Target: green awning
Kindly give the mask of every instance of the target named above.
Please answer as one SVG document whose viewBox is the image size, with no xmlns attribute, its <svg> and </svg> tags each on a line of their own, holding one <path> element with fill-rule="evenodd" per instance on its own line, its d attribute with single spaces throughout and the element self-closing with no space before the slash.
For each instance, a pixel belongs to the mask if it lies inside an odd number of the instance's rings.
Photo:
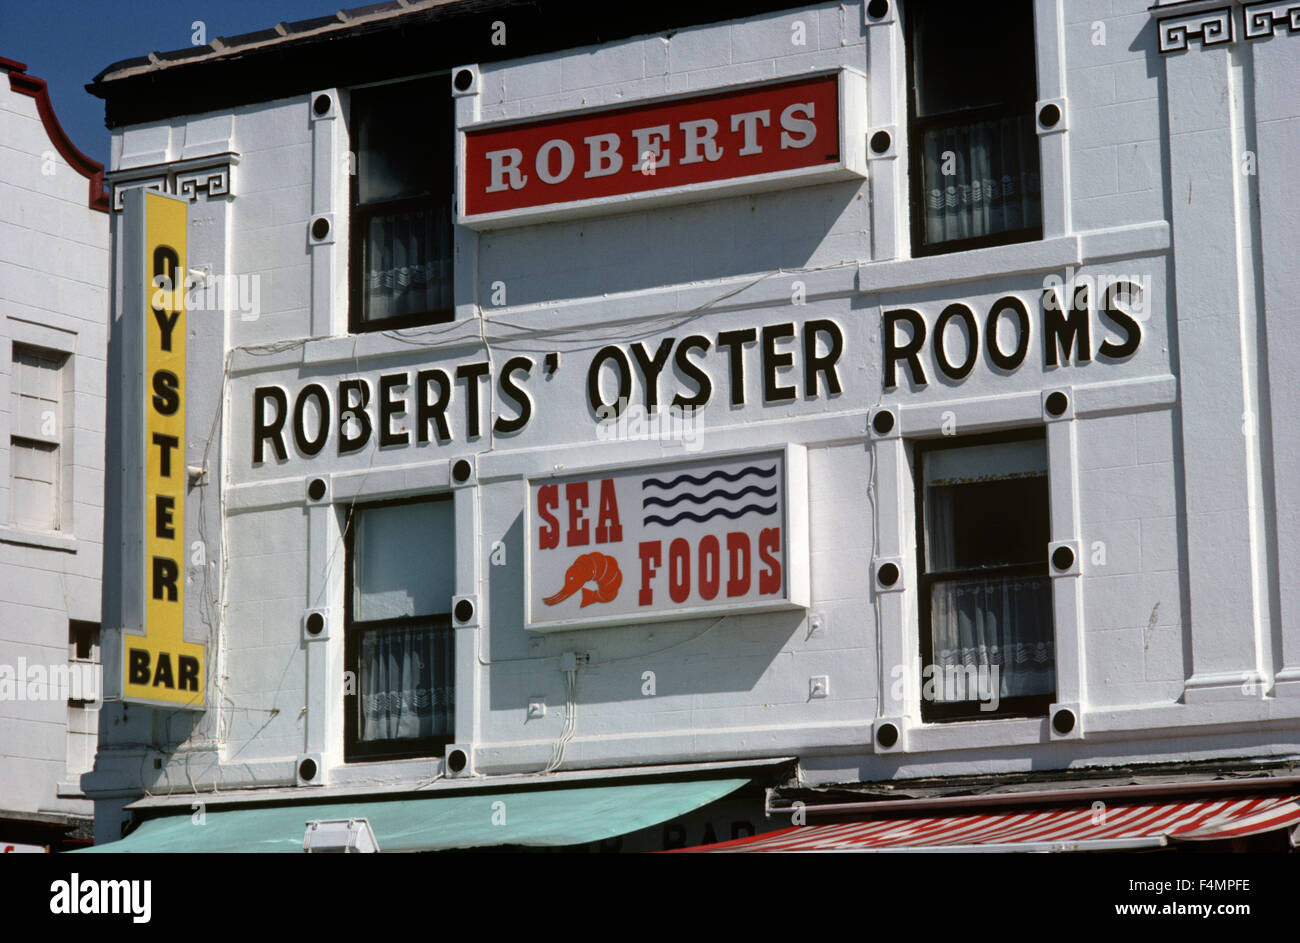
<svg viewBox="0 0 1300 943">
<path fill-rule="evenodd" d="M 80 853 L 191 852 L 301 853 L 306 824 L 312 820 L 367 818 L 382 852 L 430 851 L 501 846 L 553 847 L 581 844 L 619 836 L 675 818 L 711 803 L 749 782 L 746 778 L 553 789 L 535 791 L 478 793 L 383 800 L 360 798 L 334 802 L 209 809 L 198 825 L 190 812 L 145 820 L 132 834 L 118 841 L 83 849 Z"/>
</svg>

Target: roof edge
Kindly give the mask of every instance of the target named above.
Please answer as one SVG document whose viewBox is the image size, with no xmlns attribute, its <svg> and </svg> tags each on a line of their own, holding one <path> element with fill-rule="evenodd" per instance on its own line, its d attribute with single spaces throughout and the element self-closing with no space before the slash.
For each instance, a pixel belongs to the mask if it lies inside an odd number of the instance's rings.
<svg viewBox="0 0 1300 943">
<path fill-rule="evenodd" d="M 62 127 L 56 115 L 44 80 L 26 73 L 26 64 L 0 56 L 0 68 L 8 72 L 9 83 L 12 90 L 35 99 L 38 114 L 47 135 L 57 151 L 74 170 L 88 179 L 88 207 L 92 210 L 105 213 L 109 213 L 109 198 L 104 186 L 104 166 L 86 155 L 75 146 Z"/>
<path fill-rule="evenodd" d="M 227 59 L 285 45 L 327 40 L 338 34 L 352 32 L 359 26 L 372 25 L 442 7 L 456 5 L 464 0 L 398 0 L 390 8 L 342 10 L 330 17 L 317 17 L 291 23 L 279 22 L 273 27 L 231 37 L 216 37 L 202 46 L 166 52 L 156 51 L 146 56 L 133 57 L 112 63 L 99 72 L 86 87 L 93 94 L 101 98 L 106 96 L 105 85 L 147 73 L 157 73 L 218 59 Z M 250 41 L 240 41 L 253 36 L 260 37 Z M 307 26 L 299 30 L 294 26 Z M 273 32 L 274 36 L 264 35 Z"/>
<path fill-rule="evenodd" d="M 826 0 L 660 0 L 652 4 L 613 5 L 601 0 L 393 0 L 335 15 L 219 39 L 219 43 L 120 61 L 105 69 L 85 88 L 105 103 L 105 124 L 111 129 L 209 113 L 298 96 L 329 87 L 349 88 L 441 73 L 472 63 L 500 63 L 657 34 L 669 38 L 682 28 L 768 15 L 777 11 L 816 6 Z M 509 46 L 502 30 L 509 24 Z"/>
</svg>

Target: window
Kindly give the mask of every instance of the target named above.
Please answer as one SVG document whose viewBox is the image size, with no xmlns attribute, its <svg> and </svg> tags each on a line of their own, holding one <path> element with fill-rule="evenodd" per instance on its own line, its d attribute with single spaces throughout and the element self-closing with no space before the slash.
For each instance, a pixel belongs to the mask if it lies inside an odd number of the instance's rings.
<svg viewBox="0 0 1300 943">
<path fill-rule="evenodd" d="M 994 5 L 955 0 L 913 0 L 907 4 L 909 95 L 909 127 L 913 254 L 918 256 L 1042 238 L 1039 147 L 1034 118 L 1037 93 L 1032 0 L 1014 0 Z"/>
<path fill-rule="evenodd" d="M 62 529 L 62 457 L 64 370 L 68 355 L 56 351 L 15 343 L 12 350 L 10 468 L 10 522 L 15 526 L 32 530 L 57 531 Z"/>
<path fill-rule="evenodd" d="M 99 702 L 102 696 L 101 685 L 100 624 L 72 619 L 69 623 L 69 686 L 67 750 L 67 773 L 69 777 L 76 777 L 93 769 L 97 743 Z"/>
<path fill-rule="evenodd" d="M 345 760 L 439 755 L 443 747 L 454 739 L 454 640 L 450 612 L 454 586 L 454 529 L 451 497 L 430 498 L 355 507 L 347 531 L 348 578 L 345 659 L 354 682 L 345 693 Z"/>
<path fill-rule="evenodd" d="M 351 98 L 351 134 L 356 163 L 352 184 L 351 250 L 351 329 L 353 333 L 453 320 L 453 304 L 451 287 L 453 244 L 451 193 L 454 189 L 452 154 L 454 115 L 446 76 L 353 91 Z"/>
<path fill-rule="evenodd" d="M 1033 432 L 946 443 L 921 443 L 917 447 L 919 581 L 921 634 L 923 720 L 971 719 L 980 717 L 1045 715 L 1055 693 L 1052 593 L 1048 567 L 1050 524 L 1046 445 L 1040 430 Z"/>
</svg>

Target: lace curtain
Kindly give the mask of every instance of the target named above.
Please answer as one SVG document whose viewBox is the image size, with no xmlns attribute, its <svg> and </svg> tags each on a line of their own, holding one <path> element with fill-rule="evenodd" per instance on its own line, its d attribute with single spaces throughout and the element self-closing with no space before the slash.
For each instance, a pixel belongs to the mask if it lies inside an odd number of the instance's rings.
<svg viewBox="0 0 1300 943">
<path fill-rule="evenodd" d="M 1034 509 L 1004 493 L 1000 498 L 986 490 L 989 483 L 1022 481 L 1027 488 L 1017 492 L 1027 502 L 1031 481 L 1046 482 L 1047 458 L 1042 439 L 938 450 L 926 457 L 924 468 L 926 570 L 951 574 L 932 583 L 930 596 L 931 648 L 935 669 L 933 698 L 938 702 L 983 701 L 989 694 L 995 668 L 998 698 L 1051 694 L 1055 689 L 1053 616 L 1051 582 L 1046 576 L 979 574 L 980 568 L 1032 560 L 1024 545 L 1000 543 L 990 531 L 996 528 L 1012 531 L 1028 527 Z M 1043 506 L 1039 510 L 1043 554 L 1047 548 L 1046 492 L 1041 490 Z M 971 509 L 975 504 L 985 513 L 972 524 Z"/>
<path fill-rule="evenodd" d="M 366 508 L 356 511 L 354 542 L 352 615 L 354 632 L 359 634 L 358 672 L 359 734 L 362 742 L 452 736 L 454 707 L 454 637 L 448 612 L 454 590 L 455 555 L 453 501 L 444 499 Z"/>
<path fill-rule="evenodd" d="M 362 636 L 360 659 L 361 740 L 366 741 L 452 736 L 454 685 L 453 633 L 449 630 L 403 626 L 366 631 Z"/>
<path fill-rule="evenodd" d="M 925 192 L 925 239 L 927 244 L 979 237 L 1041 225 L 1041 205 L 1037 134 L 1028 115 L 930 129 L 923 134 L 923 177 Z"/>
<path fill-rule="evenodd" d="M 369 221 L 367 241 L 365 314 L 368 320 L 378 320 L 451 308 L 451 227 L 439 224 L 431 208 L 371 217 Z"/>
<path fill-rule="evenodd" d="M 935 701 L 981 701 L 994 677 L 994 667 L 1000 698 L 1053 693 L 1054 687 L 1054 650 L 1050 582 L 1047 578 L 1022 577 L 954 580 L 936 583 L 931 590 L 931 626 L 935 664 L 944 671 L 935 677 Z"/>
</svg>

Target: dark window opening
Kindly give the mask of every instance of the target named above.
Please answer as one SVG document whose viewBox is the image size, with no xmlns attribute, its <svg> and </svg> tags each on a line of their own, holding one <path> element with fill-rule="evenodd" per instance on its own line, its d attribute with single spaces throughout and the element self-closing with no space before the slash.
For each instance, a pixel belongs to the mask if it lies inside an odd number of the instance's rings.
<svg viewBox="0 0 1300 943">
<path fill-rule="evenodd" d="M 969 3 L 964 0 L 912 0 L 906 8 L 909 99 L 908 103 L 913 255 L 922 256 L 1042 238 L 1040 152 L 1034 117 L 1037 91 L 1032 0 L 1013 0 L 995 5 Z"/>
<path fill-rule="evenodd" d="M 453 163 L 454 110 L 445 75 L 404 83 L 357 90 L 351 96 L 350 131 L 355 163 L 352 181 L 350 327 L 353 333 L 451 321 L 454 315 L 452 288 L 453 244 L 452 195 L 454 188 Z"/>
<path fill-rule="evenodd" d="M 1050 513 L 1046 445 L 1042 430 L 953 441 L 918 443 L 916 450 L 918 557 L 922 669 L 921 710 L 923 721 L 960 720 L 1015 716 L 1044 716 L 1055 697 L 1055 654 L 1052 586 L 1048 568 Z"/>
<path fill-rule="evenodd" d="M 78 620 L 70 620 L 69 625 L 69 644 L 72 649 L 74 658 L 79 661 L 99 661 L 98 654 L 100 624 Z"/>
</svg>

